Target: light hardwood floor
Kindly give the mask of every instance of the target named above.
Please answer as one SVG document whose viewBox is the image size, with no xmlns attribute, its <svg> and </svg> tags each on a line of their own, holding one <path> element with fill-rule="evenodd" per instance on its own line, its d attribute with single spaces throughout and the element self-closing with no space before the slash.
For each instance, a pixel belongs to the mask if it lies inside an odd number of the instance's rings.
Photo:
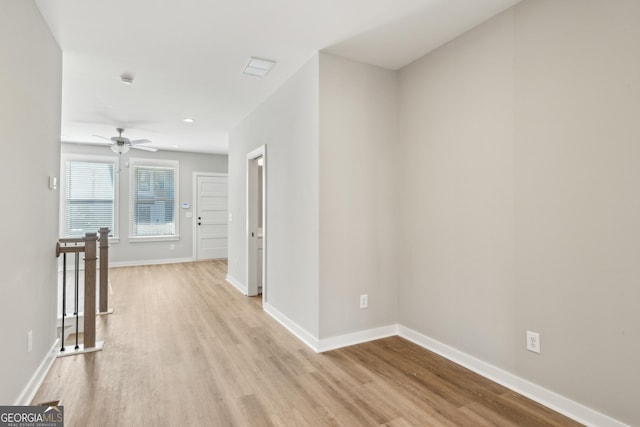
<svg viewBox="0 0 640 427">
<path fill-rule="evenodd" d="M 114 314 L 98 318 L 97 338 L 106 341 L 103 352 L 58 358 L 33 402 L 39 402 L 60 399 L 65 407 L 65 426 L 376 426 L 573 426 L 577 423 L 398 337 L 389 338 L 320 354 L 314 353 L 262 311 L 260 298 L 246 298 L 225 282 L 226 264 L 219 261 L 110 269 L 113 292 L 110 304 L 115 310 Z"/>
</svg>

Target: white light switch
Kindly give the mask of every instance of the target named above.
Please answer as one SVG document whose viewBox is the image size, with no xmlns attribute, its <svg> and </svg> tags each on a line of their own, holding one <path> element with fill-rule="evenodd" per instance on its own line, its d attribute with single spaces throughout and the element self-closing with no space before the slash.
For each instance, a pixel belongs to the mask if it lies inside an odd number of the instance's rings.
<svg viewBox="0 0 640 427">
<path fill-rule="evenodd" d="M 185 217 L 188 218 L 192 218 L 192 212 L 188 211 L 186 212 L 185 213 Z"/>
</svg>

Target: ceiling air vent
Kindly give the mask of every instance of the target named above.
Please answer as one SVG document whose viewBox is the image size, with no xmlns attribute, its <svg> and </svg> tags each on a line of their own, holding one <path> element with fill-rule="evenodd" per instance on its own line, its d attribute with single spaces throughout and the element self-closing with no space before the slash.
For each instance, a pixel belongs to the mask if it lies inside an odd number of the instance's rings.
<svg viewBox="0 0 640 427">
<path fill-rule="evenodd" d="M 275 61 L 264 59 L 259 58 L 251 57 L 248 63 L 244 69 L 243 74 L 254 76 L 262 77 L 266 75 L 275 64 Z"/>
</svg>

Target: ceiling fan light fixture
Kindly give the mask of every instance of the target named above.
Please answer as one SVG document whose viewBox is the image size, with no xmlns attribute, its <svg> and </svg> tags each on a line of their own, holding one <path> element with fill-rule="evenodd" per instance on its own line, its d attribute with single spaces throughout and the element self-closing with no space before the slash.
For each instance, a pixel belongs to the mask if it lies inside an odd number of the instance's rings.
<svg viewBox="0 0 640 427">
<path fill-rule="evenodd" d="M 264 77 L 276 63 L 275 61 L 259 58 L 251 57 L 248 62 L 243 71 L 243 74 L 260 77 Z"/>
<path fill-rule="evenodd" d="M 122 144 L 123 145 L 117 144 L 115 144 L 110 147 L 112 151 L 120 155 L 125 153 L 128 152 L 130 147 L 128 145 Z"/>
</svg>

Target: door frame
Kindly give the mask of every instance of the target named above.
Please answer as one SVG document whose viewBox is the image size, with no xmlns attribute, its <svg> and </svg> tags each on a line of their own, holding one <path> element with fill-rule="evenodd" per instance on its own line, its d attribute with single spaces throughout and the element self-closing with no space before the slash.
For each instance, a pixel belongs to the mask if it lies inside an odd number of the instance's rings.
<svg viewBox="0 0 640 427">
<path fill-rule="evenodd" d="M 227 187 L 228 185 L 228 173 L 222 173 L 200 172 L 194 171 L 192 174 L 192 197 L 193 201 L 191 205 L 192 221 L 192 255 L 193 261 L 198 261 L 198 231 L 197 220 L 198 198 L 199 198 L 198 191 L 198 176 L 215 177 L 227 177 Z M 181 202 L 178 208 L 182 210 L 181 205 Z M 228 212 L 228 203 L 227 205 L 227 214 Z M 227 235 L 228 237 L 228 230 Z"/>
<path fill-rule="evenodd" d="M 250 273 L 251 269 L 257 261 L 257 259 L 252 261 L 250 227 L 250 214 L 256 207 L 251 205 L 252 195 L 251 191 L 252 185 L 251 179 L 255 176 L 251 168 L 258 168 L 252 163 L 261 156 L 263 160 L 262 171 L 262 228 L 263 234 L 262 247 L 262 300 L 263 304 L 267 302 L 267 270 L 266 266 L 267 256 L 267 161 L 267 150 L 266 145 L 262 145 L 254 150 L 247 154 L 246 167 L 246 200 L 245 211 L 246 227 L 245 231 L 246 235 L 246 287 L 248 296 L 252 296 L 257 295 L 257 282 L 255 285 L 255 290 L 250 280 Z"/>
</svg>

